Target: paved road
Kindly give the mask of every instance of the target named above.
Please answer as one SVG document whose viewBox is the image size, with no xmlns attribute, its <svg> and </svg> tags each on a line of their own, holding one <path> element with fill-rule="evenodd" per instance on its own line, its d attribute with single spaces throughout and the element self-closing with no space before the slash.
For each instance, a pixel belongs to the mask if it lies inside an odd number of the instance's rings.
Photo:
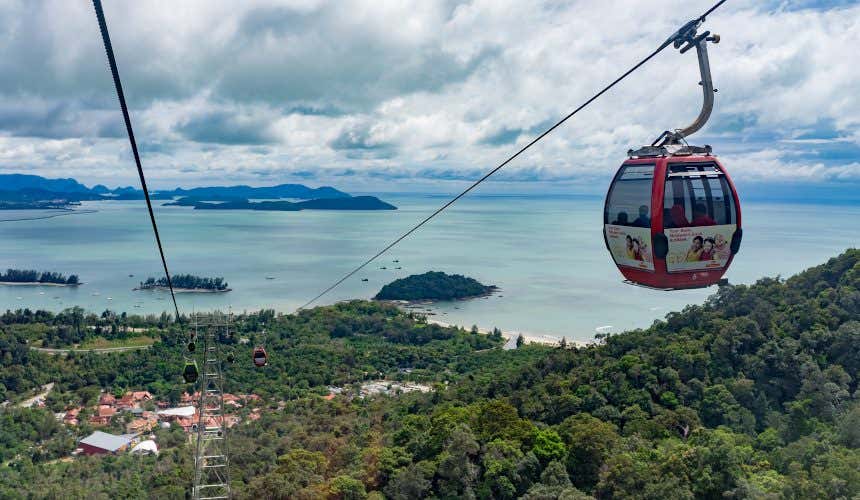
<svg viewBox="0 0 860 500">
<path fill-rule="evenodd" d="M 90 352 L 99 353 L 104 353 L 128 351 L 132 350 L 147 349 L 151 347 L 151 345 L 144 345 L 140 346 L 117 347 L 107 348 L 81 349 L 62 349 L 50 348 L 30 347 L 33 350 L 50 354 L 56 354 L 65 355 L 71 352 L 80 353 Z"/>
</svg>

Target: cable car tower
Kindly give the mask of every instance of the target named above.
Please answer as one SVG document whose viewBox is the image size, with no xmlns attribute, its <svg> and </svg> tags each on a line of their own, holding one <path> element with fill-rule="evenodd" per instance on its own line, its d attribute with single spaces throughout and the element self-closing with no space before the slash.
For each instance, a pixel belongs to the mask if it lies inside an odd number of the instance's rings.
<svg viewBox="0 0 860 500">
<path fill-rule="evenodd" d="M 195 468 L 192 498 L 196 500 L 211 499 L 231 499 L 227 445 L 227 427 L 225 417 L 223 398 L 223 378 L 220 365 L 219 344 L 220 337 L 229 335 L 229 330 L 231 317 L 217 311 L 204 317 L 202 321 L 199 313 L 194 315 L 195 336 L 203 342 L 203 359 L 198 412 L 197 432 L 194 464 Z M 201 339 L 199 329 L 203 330 Z"/>
</svg>

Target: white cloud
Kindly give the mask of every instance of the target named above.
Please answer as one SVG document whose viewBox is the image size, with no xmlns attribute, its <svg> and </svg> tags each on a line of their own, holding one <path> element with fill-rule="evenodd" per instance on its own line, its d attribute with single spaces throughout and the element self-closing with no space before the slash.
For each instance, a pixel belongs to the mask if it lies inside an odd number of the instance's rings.
<svg viewBox="0 0 860 500">
<path fill-rule="evenodd" d="M 338 181 L 346 189 L 359 177 L 366 186 L 388 174 L 406 184 L 410 177 L 468 178 L 492 167 L 648 52 L 685 21 L 710 3 L 615 1 L 508 0 L 371 2 L 310 0 L 229 2 L 200 0 L 177 3 L 149 1 L 104 6 L 147 169 L 154 185 L 191 184 L 214 180 L 261 183 L 313 174 L 321 181 Z M 856 182 L 860 140 L 860 66 L 850 62 L 845 49 L 860 45 L 860 4 L 822 9 L 736 0 L 713 14 L 705 27 L 724 36 L 710 52 L 718 94 L 713 120 L 694 141 L 712 144 L 737 178 Z M 78 2 L 7 0 L 0 4 L 0 73 L 0 170 L 78 177 L 87 183 L 134 184 L 135 178 L 92 8 Z M 629 148 L 649 142 L 664 129 L 682 126 L 697 114 L 700 98 L 695 54 L 679 55 L 668 50 L 507 168 L 500 180 L 605 181 Z"/>
</svg>

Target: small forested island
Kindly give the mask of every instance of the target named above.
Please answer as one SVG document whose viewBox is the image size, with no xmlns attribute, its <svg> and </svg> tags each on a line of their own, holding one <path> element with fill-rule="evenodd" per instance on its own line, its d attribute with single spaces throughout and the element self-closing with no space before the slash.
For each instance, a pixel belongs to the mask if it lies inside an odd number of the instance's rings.
<svg viewBox="0 0 860 500">
<path fill-rule="evenodd" d="M 171 276 L 171 280 L 174 291 L 185 292 L 226 292 L 231 291 L 227 283 L 222 277 L 212 278 L 201 277 L 189 274 L 179 274 Z M 133 290 L 162 289 L 169 289 L 169 285 L 166 277 L 157 278 L 149 277 L 146 281 L 140 282 L 139 287 Z"/>
<path fill-rule="evenodd" d="M 54 272 L 41 272 L 33 270 L 24 270 L 8 269 L 5 273 L 0 272 L 0 284 L 34 284 L 43 285 L 76 286 L 81 284 L 77 275 L 73 274 L 67 277 L 60 273 Z"/>
<path fill-rule="evenodd" d="M 432 271 L 419 275 L 411 275 L 405 278 L 398 279 L 384 286 L 374 298 L 378 300 L 400 300 L 411 301 L 434 300 L 457 300 L 485 296 L 492 293 L 498 289 L 496 286 L 483 284 L 472 278 L 457 274 L 452 275 L 436 271 Z"/>
</svg>

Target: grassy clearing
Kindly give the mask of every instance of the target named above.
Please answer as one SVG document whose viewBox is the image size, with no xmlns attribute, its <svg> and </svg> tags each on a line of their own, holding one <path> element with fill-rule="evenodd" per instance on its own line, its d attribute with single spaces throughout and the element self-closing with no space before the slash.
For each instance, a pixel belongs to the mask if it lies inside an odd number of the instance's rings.
<svg viewBox="0 0 860 500">
<path fill-rule="evenodd" d="M 132 338 L 108 340 L 102 337 L 95 337 L 87 340 L 77 347 L 79 349 L 100 349 L 111 348 L 134 347 L 148 346 L 153 344 L 158 339 L 148 336 L 137 336 Z"/>
</svg>

